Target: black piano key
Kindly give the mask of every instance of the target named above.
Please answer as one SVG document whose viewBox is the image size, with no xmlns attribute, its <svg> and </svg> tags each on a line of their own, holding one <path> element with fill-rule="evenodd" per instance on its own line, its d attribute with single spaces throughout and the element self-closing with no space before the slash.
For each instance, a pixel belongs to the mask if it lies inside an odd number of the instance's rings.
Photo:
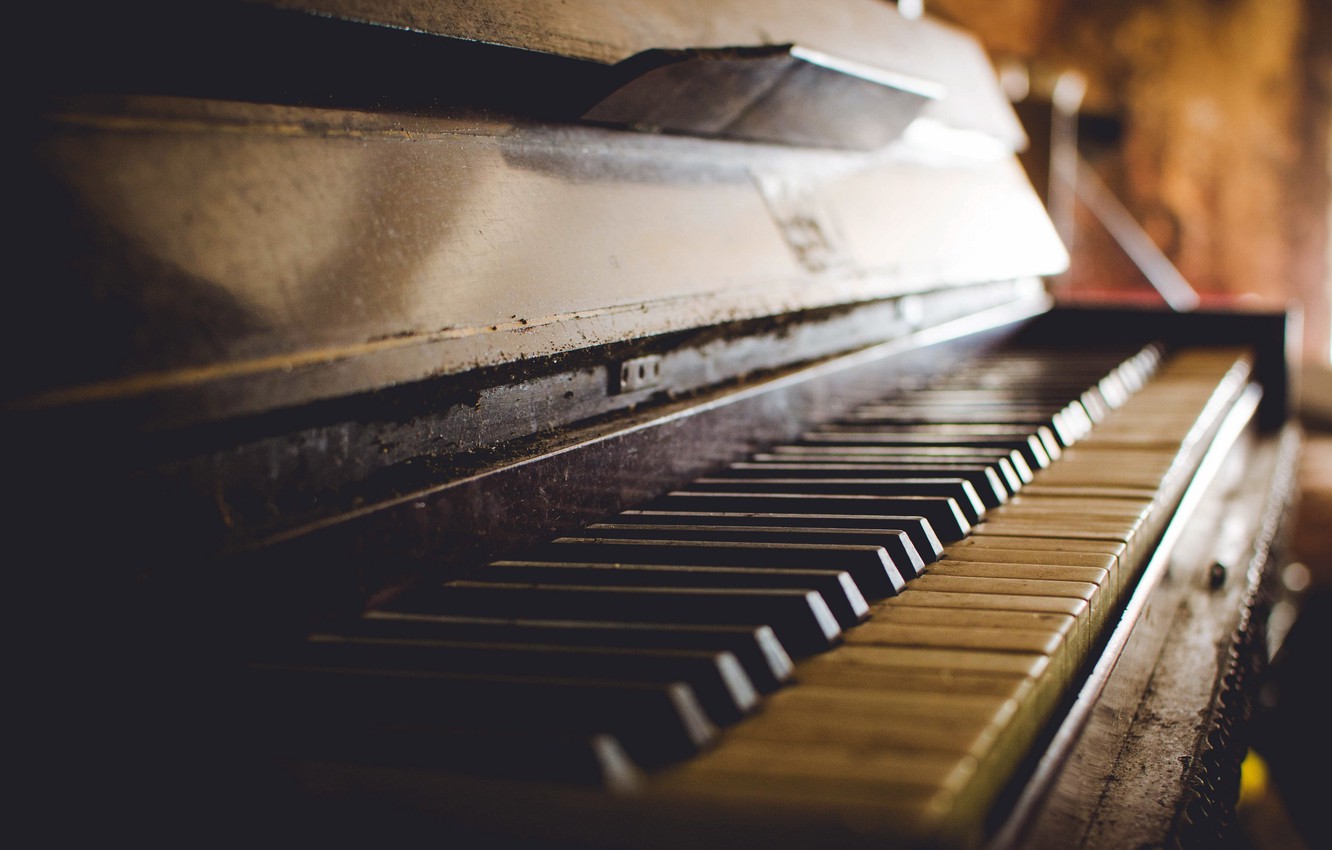
<svg viewBox="0 0 1332 850">
<path fill-rule="evenodd" d="M 986 411 L 1027 410 L 1037 407 L 1044 409 L 1057 409 L 1078 398 L 1089 386 L 1085 383 L 1080 383 L 1075 386 L 1042 388 L 1036 386 L 1012 387 L 995 390 L 981 390 L 943 387 L 934 389 L 921 389 L 902 399 L 891 399 L 863 406 L 868 408 L 885 407 L 899 403 L 926 408 L 957 408 Z"/>
<path fill-rule="evenodd" d="M 316 635 L 268 660 L 287 666 L 327 669 L 354 669 L 455 674 L 606 680 L 641 683 L 683 682 L 691 687 L 714 723 L 733 724 L 758 705 L 758 694 L 736 658 L 726 651 L 622 649 L 578 647 L 549 647 L 531 644 L 490 644 L 452 641 L 383 639 L 334 635 Z"/>
<path fill-rule="evenodd" d="M 807 493 L 756 493 L 739 491 L 721 492 L 682 490 L 669 493 L 650 502 L 646 507 L 656 510 L 666 510 L 777 513 L 846 514 L 908 516 L 924 517 L 942 542 L 949 543 L 962 539 L 970 532 L 970 525 L 955 500 L 945 497 L 907 496 L 825 495 Z"/>
<path fill-rule="evenodd" d="M 655 524 L 635 522 L 622 516 L 623 523 L 598 523 L 588 526 L 586 531 L 600 537 L 619 539 L 791 543 L 873 546 L 881 547 L 896 569 L 887 573 L 895 591 L 900 591 L 906 580 L 921 574 L 924 563 L 907 532 L 897 529 L 878 528 L 868 529 L 848 529 L 832 527 L 752 526 L 697 524 Z"/>
<path fill-rule="evenodd" d="M 963 478 L 971 484 L 986 509 L 997 507 L 1007 501 L 1010 494 L 996 469 L 992 466 L 955 464 L 897 464 L 866 462 L 861 463 L 820 460 L 795 460 L 783 456 L 759 454 L 749 461 L 734 463 L 727 467 L 727 476 L 761 478 L 889 479 L 936 478 Z"/>
<path fill-rule="evenodd" d="M 987 478 L 996 483 L 1005 500 L 1021 490 L 1023 483 L 1009 458 L 997 456 L 953 456 L 942 459 L 906 454 L 867 454 L 853 449 L 818 452 L 804 452 L 789 449 L 780 453 L 759 453 L 752 456 L 749 462 L 814 466 L 820 465 L 862 467 L 868 470 L 901 470 L 905 474 L 916 468 L 929 471 L 938 469 L 941 474 L 953 468 L 969 475 L 974 474 L 973 470 L 983 470 Z"/>
<path fill-rule="evenodd" d="M 787 530 L 797 530 L 811 528 L 866 529 L 906 532 L 911 547 L 898 553 L 888 540 L 883 542 L 892 559 L 899 563 L 899 554 L 912 564 L 919 575 L 918 557 L 921 565 L 935 562 L 942 554 L 942 544 L 928 522 L 923 517 L 876 515 L 827 514 L 794 514 L 755 512 L 721 512 L 636 509 L 621 512 L 616 518 L 616 522 L 688 526 L 697 524 L 731 526 L 740 528 L 777 526 Z"/>
<path fill-rule="evenodd" d="M 827 650 L 840 642 L 842 631 L 821 595 L 809 590 L 767 590 L 616 588 L 492 583 L 473 581 L 459 581 L 431 588 L 420 588 L 391 601 L 386 609 L 422 613 L 548 619 L 628 620 L 655 623 L 717 625 L 769 625 L 790 655 L 799 657 Z"/>
<path fill-rule="evenodd" d="M 994 438 L 1019 440 L 1034 436 L 1052 461 L 1062 454 L 1059 442 L 1048 425 L 1043 423 L 1034 426 L 987 423 L 961 423 L 931 422 L 909 425 L 897 425 L 890 423 L 879 423 L 856 418 L 844 418 L 821 425 L 817 431 L 825 433 L 842 433 L 847 432 L 915 436 L 925 436 L 973 438 L 989 439 Z"/>
<path fill-rule="evenodd" d="M 985 513 L 985 507 L 974 487 L 966 480 L 955 476 L 950 478 L 909 478 L 887 479 L 833 477 L 829 478 L 769 476 L 718 475 L 696 479 L 687 486 L 690 491 L 811 494 L 824 495 L 914 496 L 935 496 L 951 498 L 955 501 L 969 523 L 977 524 Z"/>
<path fill-rule="evenodd" d="M 523 559 L 568 562 L 681 565 L 749 568 L 775 570 L 811 570 L 849 573 L 864 596 L 877 599 L 896 594 L 902 587 L 904 579 L 886 550 L 880 546 L 864 545 L 769 542 L 704 541 L 664 538 L 598 537 L 590 534 L 584 537 L 566 537 L 523 551 Z"/>
<path fill-rule="evenodd" d="M 550 736 L 614 734 L 635 761 L 646 768 L 691 757 L 716 739 L 717 730 L 691 688 L 683 683 L 632 683 L 540 677 L 514 677 L 300 667 L 258 663 L 248 670 L 247 682 L 254 710 L 263 714 L 251 722 L 274 730 L 299 726 L 434 728 L 502 732 L 513 728 Z"/>
<path fill-rule="evenodd" d="M 887 446 L 936 447 L 972 449 L 979 448 L 1014 449 L 1019 451 L 1029 466 L 1043 469 L 1050 465 L 1050 458 L 1041 440 L 1033 434 L 1025 437 L 942 434 L 915 434 L 872 431 L 862 432 L 851 430 L 829 430 L 805 433 L 799 441 L 801 445 L 871 446 Z"/>
<path fill-rule="evenodd" d="M 871 424 L 902 425 L 924 425 L 938 423 L 963 424 L 1030 425 L 1045 424 L 1062 409 L 1063 405 L 1008 405 L 998 406 L 933 404 L 927 401 L 906 399 L 897 401 L 863 405 L 845 416 L 843 420 Z"/>
<path fill-rule="evenodd" d="M 867 406 L 853 412 L 842 421 L 868 426 L 888 426 L 898 428 L 912 428 L 943 424 L 948 425 L 990 425 L 1025 426 L 1036 434 L 1038 428 L 1047 428 L 1058 441 L 1059 448 L 1071 446 L 1085 431 L 1071 414 L 1068 406 L 1053 410 L 1046 408 L 1024 410 L 1010 407 L 995 409 L 963 407 L 901 405 L 897 406 Z"/>
<path fill-rule="evenodd" d="M 521 620 L 461 616 L 412 614 L 384 611 L 372 611 L 342 629 L 345 634 L 379 638 L 441 640 L 500 643 L 532 643 L 550 646 L 571 646 L 728 651 L 735 655 L 758 690 L 763 693 L 773 692 L 790 679 L 795 667 L 773 631 L 768 626 L 699 626 L 626 622 L 588 622 L 553 620 Z"/>
<path fill-rule="evenodd" d="M 1052 428 L 1048 425 L 1043 424 L 1037 427 L 1034 431 L 1035 436 L 1038 438 L 1052 461 L 1059 459 L 1062 455 L 1062 444 L 1055 434 Z"/>
<path fill-rule="evenodd" d="M 1046 469 L 1050 464 L 1050 456 L 1040 438 L 1032 434 L 1021 436 L 970 434 L 942 434 L 899 432 L 888 430 L 856 430 L 852 428 L 827 428 L 804 434 L 798 442 L 803 445 L 877 446 L 904 446 L 965 449 L 1016 449 L 1031 468 Z"/>
<path fill-rule="evenodd" d="M 640 789 L 644 776 L 617 739 L 611 734 L 540 732 L 524 729 L 457 729 L 418 726 L 311 723 L 307 719 L 269 732 L 265 752 L 287 759 L 429 769 L 475 777 L 564 783 L 622 794 Z"/>
<path fill-rule="evenodd" d="M 851 628 L 868 618 L 869 607 L 862 592 L 848 572 L 833 570 L 767 569 L 748 567 L 725 567 L 615 563 L 565 563 L 545 561 L 506 560 L 494 562 L 478 573 L 477 578 L 488 581 L 614 586 L 759 589 L 774 588 L 815 590 L 820 594 L 843 628 Z"/>
<path fill-rule="evenodd" d="M 956 448 L 928 446 L 815 445 L 814 444 L 776 446 L 770 450 L 772 454 L 811 456 L 842 457 L 861 459 L 880 458 L 884 460 L 920 462 L 942 461 L 951 462 L 971 462 L 978 461 L 995 464 L 1010 485 L 1013 493 L 1023 485 L 1031 482 L 1034 476 L 1030 466 L 1020 451 L 1012 449 L 974 447 L 970 448 Z"/>
</svg>

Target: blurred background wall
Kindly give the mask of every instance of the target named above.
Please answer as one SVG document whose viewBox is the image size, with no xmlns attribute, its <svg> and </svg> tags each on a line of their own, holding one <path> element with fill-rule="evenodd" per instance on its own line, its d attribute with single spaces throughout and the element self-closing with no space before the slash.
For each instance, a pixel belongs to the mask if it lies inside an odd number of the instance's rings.
<svg viewBox="0 0 1332 850">
<path fill-rule="evenodd" d="M 1297 300 L 1305 307 L 1305 357 L 1328 361 L 1332 309 L 1329 252 L 1329 207 L 1332 202 L 1332 0 L 926 0 L 926 12 L 957 22 L 979 35 L 1001 66 L 1028 74 L 1031 100 L 1049 99 L 1055 79 L 1069 70 L 1079 73 L 1087 84 L 1079 122 L 1080 150 L 1150 238 L 1210 304 L 1276 304 Z M 1061 284 L 1072 294 L 1119 292 L 1133 297 L 1146 290 L 1141 275 L 1083 210 L 1077 218 L 1073 269 Z"/>
</svg>

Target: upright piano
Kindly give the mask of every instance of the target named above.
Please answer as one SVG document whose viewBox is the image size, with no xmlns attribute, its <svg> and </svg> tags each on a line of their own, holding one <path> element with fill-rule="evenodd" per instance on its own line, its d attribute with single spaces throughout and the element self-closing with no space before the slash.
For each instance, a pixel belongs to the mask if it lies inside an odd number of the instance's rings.
<svg viewBox="0 0 1332 850">
<path fill-rule="evenodd" d="M 1015 155 L 1026 139 L 975 39 L 938 20 L 905 18 L 881 0 L 453 0 L 214 0 L 185 6 L 146 1 L 29 12 L 41 77 L 21 100 L 18 261 L 3 320 L 10 549 L 23 637 L 20 687 L 27 788 L 49 827 L 164 839 L 428 841 L 446 846 L 669 847 L 741 846 L 1080 847 L 1208 844 L 1230 829 L 1250 698 L 1263 662 L 1267 580 L 1279 549 L 1298 439 L 1287 424 L 1286 316 L 1055 307 L 1043 281 L 1067 258 Z"/>
</svg>

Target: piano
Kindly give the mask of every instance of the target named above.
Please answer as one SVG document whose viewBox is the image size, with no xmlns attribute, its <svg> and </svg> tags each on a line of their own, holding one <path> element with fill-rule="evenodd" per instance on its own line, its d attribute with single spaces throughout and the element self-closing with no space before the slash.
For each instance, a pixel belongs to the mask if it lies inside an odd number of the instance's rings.
<svg viewBox="0 0 1332 850">
<path fill-rule="evenodd" d="M 184 7 L 147 1 L 38 11 L 26 32 L 53 61 L 22 100 L 19 254 L 5 322 L 10 552 L 24 642 L 21 768 L 48 828 L 170 839 L 426 840 L 456 846 L 621 847 L 735 846 L 1084 847 L 1207 845 L 1231 829 L 1248 708 L 1265 659 L 1264 618 L 1300 441 L 1286 419 L 1288 316 L 1056 306 L 1043 282 L 1067 257 L 1015 156 L 1026 138 L 973 37 L 880 0 L 527 0 L 214 0 Z"/>
</svg>

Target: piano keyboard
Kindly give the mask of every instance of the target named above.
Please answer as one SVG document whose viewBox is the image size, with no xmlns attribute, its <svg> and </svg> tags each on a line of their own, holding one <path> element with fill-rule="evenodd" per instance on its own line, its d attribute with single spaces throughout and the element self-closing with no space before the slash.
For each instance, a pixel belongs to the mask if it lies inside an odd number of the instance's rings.
<svg viewBox="0 0 1332 850">
<path fill-rule="evenodd" d="M 478 571 L 470 580 L 414 589 L 337 634 L 318 634 L 251 667 L 274 747 L 291 758 L 420 766 L 469 775 L 551 781 L 603 788 L 651 803 L 799 827 L 810 824 L 911 841 L 974 844 L 993 804 L 1105 636 L 1202 456 L 1211 429 L 1249 380 L 1250 362 L 1239 349 L 1193 349 L 1170 354 L 1151 346 L 1122 359 L 1022 350 L 993 357 L 933 383 L 871 405 L 641 506 Z"/>
</svg>

